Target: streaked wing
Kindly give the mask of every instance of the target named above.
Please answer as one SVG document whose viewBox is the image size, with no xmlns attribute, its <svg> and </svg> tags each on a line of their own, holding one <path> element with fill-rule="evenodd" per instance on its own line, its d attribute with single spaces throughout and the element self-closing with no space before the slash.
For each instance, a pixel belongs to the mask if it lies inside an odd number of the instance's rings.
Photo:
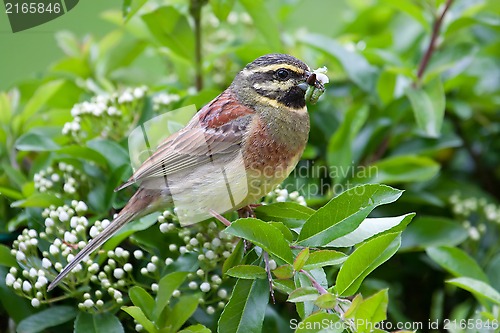
<svg viewBox="0 0 500 333">
<path fill-rule="evenodd" d="M 197 113 L 186 127 L 165 140 L 157 149 L 141 166 L 128 181 L 117 189 L 121 189 L 133 183 L 143 181 L 147 179 L 167 176 L 182 171 L 204 165 L 216 159 L 235 154 L 239 151 L 245 133 L 252 118 L 253 111 L 241 105 L 227 89 Z"/>
</svg>

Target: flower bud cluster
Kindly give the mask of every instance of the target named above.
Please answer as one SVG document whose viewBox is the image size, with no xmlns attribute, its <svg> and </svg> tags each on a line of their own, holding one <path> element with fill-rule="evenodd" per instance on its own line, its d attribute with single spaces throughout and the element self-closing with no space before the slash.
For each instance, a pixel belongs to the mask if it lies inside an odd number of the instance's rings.
<svg viewBox="0 0 500 333">
<path fill-rule="evenodd" d="M 41 193 L 49 192 L 51 193 L 55 193 L 56 196 L 61 197 L 61 193 L 65 193 L 71 195 L 75 195 L 78 190 L 81 183 L 86 181 L 86 176 L 73 166 L 73 165 L 61 162 L 56 165 L 49 167 L 34 174 L 34 187 Z"/>
<path fill-rule="evenodd" d="M 62 133 L 72 137 L 77 141 L 81 141 L 85 139 L 89 139 L 97 135 L 105 137 L 121 138 L 124 133 L 128 129 L 128 125 L 133 117 L 134 111 L 142 107 L 148 88 L 144 86 L 133 88 L 126 88 L 120 93 L 105 94 L 94 96 L 90 100 L 74 105 L 70 112 L 74 119 L 63 126 Z"/>
</svg>

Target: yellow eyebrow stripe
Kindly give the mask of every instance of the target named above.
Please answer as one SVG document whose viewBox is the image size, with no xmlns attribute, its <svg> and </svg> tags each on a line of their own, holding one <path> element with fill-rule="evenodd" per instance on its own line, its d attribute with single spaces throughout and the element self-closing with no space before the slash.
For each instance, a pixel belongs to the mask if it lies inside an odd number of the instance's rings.
<svg viewBox="0 0 500 333">
<path fill-rule="evenodd" d="M 243 70 L 243 73 L 247 76 L 253 73 L 259 73 L 273 71 L 282 68 L 289 69 L 299 74 L 304 74 L 305 71 L 303 69 L 293 65 L 287 64 L 272 64 L 270 65 L 263 66 L 261 67 L 257 67 L 253 69 L 250 70 L 246 69 Z"/>
<path fill-rule="evenodd" d="M 276 108 L 288 109 L 289 111 L 298 112 L 307 112 L 307 107 L 305 106 L 301 108 L 293 108 L 285 105 L 281 103 L 276 100 L 260 95 L 255 96 L 261 103 L 270 105 Z"/>
</svg>

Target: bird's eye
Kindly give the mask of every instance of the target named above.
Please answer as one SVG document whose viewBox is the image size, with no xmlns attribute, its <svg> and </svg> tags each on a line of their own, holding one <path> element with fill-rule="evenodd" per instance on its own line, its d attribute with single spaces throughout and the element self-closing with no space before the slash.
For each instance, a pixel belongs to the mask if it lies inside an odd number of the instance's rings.
<svg viewBox="0 0 500 333">
<path fill-rule="evenodd" d="M 282 68 L 277 70 L 276 75 L 277 75 L 279 79 L 284 80 L 287 78 L 288 78 L 289 74 L 288 70 Z"/>
</svg>

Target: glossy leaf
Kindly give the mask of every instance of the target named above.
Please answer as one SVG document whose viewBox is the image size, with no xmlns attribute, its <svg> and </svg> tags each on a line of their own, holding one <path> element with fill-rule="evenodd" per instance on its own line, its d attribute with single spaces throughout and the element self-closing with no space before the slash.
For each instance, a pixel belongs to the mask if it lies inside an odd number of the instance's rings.
<svg viewBox="0 0 500 333">
<path fill-rule="evenodd" d="M 359 226 L 359 227 L 350 233 L 344 236 L 339 238 L 328 244 L 328 246 L 337 247 L 350 247 L 362 242 L 378 234 L 385 232 L 392 232 L 401 231 L 405 229 L 415 215 L 415 212 L 401 216 L 395 217 L 373 218 L 366 218 Z"/>
<path fill-rule="evenodd" d="M 437 175 L 440 169 L 440 164 L 427 157 L 421 156 L 396 156 L 384 159 L 371 165 L 367 168 L 368 172 L 357 172 L 355 182 L 394 184 L 409 182 L 423 182 L 431 179 Z"/>
<path fill-rule="evenodd" d="M 10 267 L 15 267 L 17 266 L 17 262 L 14 256 L 11 254 L 10 250 L 11 249 L 6 246 L 2 244 L 0 244 L 0 265 Z"/>
<path fill-rule="evenodd" d="M 343 263 L 347 258 L 347 257 L 344 253 L 333 250 L 319 250 L 310 253 L 308 258 L 304 265 L 303 269 L 308 270 L 329 266 L 339 265 Z"/>
<path fill-rule="evenodd" d="M 296 271 L 300 271 L 304 266 L 309 257 L 309 247 L 308 249 L 307 247 L 302 250 L 299 253 L 295 259 L 293 265 L 294 270 Z"/>
<path fill-rule="evenodd" d="M 193 314 L 197 308 L 199 303 L 199 295 L 194 294 L 194 295 L 183 296 L 179 298 L 179 300 L 174 306 L 170 314 L 167 318 L 166 325 L 167 327 L 171 327 L 171 332 L 177 332 L 182 326 Z"/>
<path fill-rule="evenodd" d="M 309 218 L 304 225 L 298 238 L 298 243 L 305 246 L 323 246 L 355 230 L 373 209 L 377 206 L 393 202 L 401 196 L 402 191 L 383 185 L 370 184 L 356 187 L 346 191 L 333 199 Z"/>
<path fill-rule="evenodd" d="M 436 217 L 419 217 L 412 222 L 405 231 L 402 238 L 402 250 L 416 249 L 420 249 L 428 247 L 447 246 L 453 246 L 462 243 L 468 236 L 467 230 L 461 225 L 452 220 Z"/>
<path fill-rule="evenodd" d="M 459 287 L 470 292 L 475 296 L 479 298 L 485 298 L 495 303 L 496 304 L 500 305 L 500 293 L 486 283 L 482 281 L 467 277 L 461 277 L 448 280 L 446 282 Z"/>
<path fill-rule="evenodd" d="M 244 247 L 245 247 L 244 242 L 243 240 L 240 240 L 233 250 L 229 257 L 225 260 L 223 265 L 222 268 L 222 273 L 225 275 L 230 268 L 240 264 L 242 262 L 245 250 Z"/>
<path fill-rule="evenodd" d="M 208 328 L 200 324 L 196 324 L 188 327 L 178 332 L 181 333 L 213 333 Z"/>
<path fill-rule="evenodd" d="M 298 288 L 291 293 L 290 294 L 287 300 L 289 302 L 293 302 L 293 303 L 309 301 L 315 301 L 320 295 L 317 289 L 313 287 L 300 287 L 302 288 Z"/>
<path fill-rule="evenodd" d="M 377 323 L 381 322 L 387 318 L 388 294 L 388 289 L 383 289 L 370 297 L 365 299 L 357 305 L 355 313 L 356 323 L 358 324 L 356 327 L 359 332 L 371 332 L 373 327 L 375 327 Z"/>
<path fill-rule="evenodd" d="M 299 37 L 301 42 L 318 49 L 333 57 L 339 61 L 349 78 L 361 88 L 366 91 L 372 91 L 374 86 L 376 74 L 377 70 L 360 54 L 353 51 L 349 51 L 335 40 L 326 36 L 317 34 L 304 34 L 303 36 Z"/>
<path fill-rule="evenodd" d="M 121 323 L 118 318 L 111 313 L 106 313 L 92 314 L 83 312 L 79 312 L 74 325 L 74 333 L 123 333 L 124 329 Z"/>
<path fill-rule="evenodd" d="M 259 266 L 251 265 L 238 265 L 240 266 L 235 266 L 229 269 L 226 273 L 228 275 L 236 278 L 247 279 L 263 279 L 267 277 L 267 275 L 265 269 Z"/>
<path fill-rule="evenodd" d="M 266 308 L 269 298 L 269 288 L 268 281 L 263 279 L 247 280 L 241 279 L 237 281 L 230 299 L 221 315 L 218 324 L 218 333 L 230 332 L 239 333 L 261 333 Z"/>
<path fill-rule="evenodd" d="M 293 202 L 283 202 L 279 203 L 275 203 L 268 205 L 262 205 L 256 208 L 255 212 L 258 218 L 266 221 L 270 221 L 281 222 L 290 228 L 296 228 L 301 227 L 304 223 L 315 211 L 308 207 L 303 206 Z"/>
<path fill-rule="evenodd" d="M 30 333 L 34 333 L 41 332 L 48 328 L 56 326 L 67 322 L 75 318 L 78 312 L 74 307 L 70 306 L 53 306 L 53 307 L 43 310 L 28 317 L 24 319 L 18 324 L 17 328 L 17 332 Z"/>
<path fill-rule="evenodd" d="M 194 60 L 194 35 L 192 30 L 186 17 L 173 7 L 167 6 L 157 8 L 157 9 L 142 16 L 142 18 L 146 24 L 149 30 L 158 41 L 164 46 L 168 47 L 171 51 L 184 58 L 190 60 Z"/>
<path fill-rule="evenodd" d="M 225 232 L 238 237 L 244 238 L 261 247 L 268 253 L 281 259 L 290 264 L 293 264 L 293 256 L 289 246 L 280 230 L 270 224 L 254 218 L 246 218 L 242 219 L 239 219 L 233 222 L 229 227 L 225 229 Z"/>
<path fill-rule="evenodd" d="M 210 4 L 212 7 L 213 12 L 218 19 L 224 22 L 231 11 L 235 3 L 235 0 L 210 0 Z"/>
<path fill-rule="evenodd" d="M 155 306 L 155 301 L 151 295 L 147 291 L 141 287 L 137 286 L 133 286 L 129 291 L 129 296 L 133 304 L 141 309 L 148 319 L 153 320 L 153 313 Z"/>
<path fill-rule="evenodd" d="M 122 307 L 122 310 L 126 312 L 132 317 L 149 333 L 158 333 L 159 331 L 153 323 L 146 316 L 139 307 L 135 306 L 130 306 L 126 307 Z"/>
<path fill-rule="evenodd" d="M 175 272 L 166 275 L 162 277 L 158 284 L 158 290 L 156 300 L 156 306 L 153 312 L 153 316 L 156 321 L 159 317 L 172 296 L 173 291 L 179 288 L 181 284 L 185 281 L 188 273 L 186 272 Z"/>
<path fill-rule="evenodd" d="M 488 283 L 489 282 L 487 276 L 475 260 L 464 251 L 456 247 L 443 246 L 439 247 L 426 248 L 426 252 L 429 257 L 447 271 L 457 277 L 468 277 Z"/>
<path fill-rule="evenodd" d="M 339 295 L 347 296 L 355 293 L 358 289 L 365 277 L 395 254 L 400 245 L 400 233 L 389 233 L 391 234 L 382 235 L 372 239 L 361 245 L 349 256 L 340 269 L 336 281 L 336 290 Z"/>
<path fill-rule="evenodd" d="M 411 104 L 418 127 L 426 136 L 434 138 L 439 137 L 443 120 L 445 108 L 445 96 L 443 86 L 439 79 L 435 79 L 423 88 L 408 87 L 406 94 Z"/>
<path fill-rule="evenodd" d="M 337 300 L 336 296 L 330 293 L 326 293 L 321 295 L 315 300 L 315 305 L 322 309 L 333 309 L 337 304 Z"/>
<path fill-rule="evenodd" d="M 292 266 L 292 265 L 287 264 L 278 267 L 271 272 L 279 279 L 290 279 L 292 276 L 293 278 L 294 270 Z"/>
<path fill-rule="evenodd" d="M 344 327 L 341 323 L 339 316 L 337 314 L 333 313 L 318 312 L 309 316 L 299 323 L 295 327 L 291 327 L 292 329 L 296 328 L 295 333 L 325 333 L 325 326 L 327 327 L 327 333 L 339 333 L 344 332 Z M 324 325 L 326 323 L 329 325 Z"/>
</svg>

